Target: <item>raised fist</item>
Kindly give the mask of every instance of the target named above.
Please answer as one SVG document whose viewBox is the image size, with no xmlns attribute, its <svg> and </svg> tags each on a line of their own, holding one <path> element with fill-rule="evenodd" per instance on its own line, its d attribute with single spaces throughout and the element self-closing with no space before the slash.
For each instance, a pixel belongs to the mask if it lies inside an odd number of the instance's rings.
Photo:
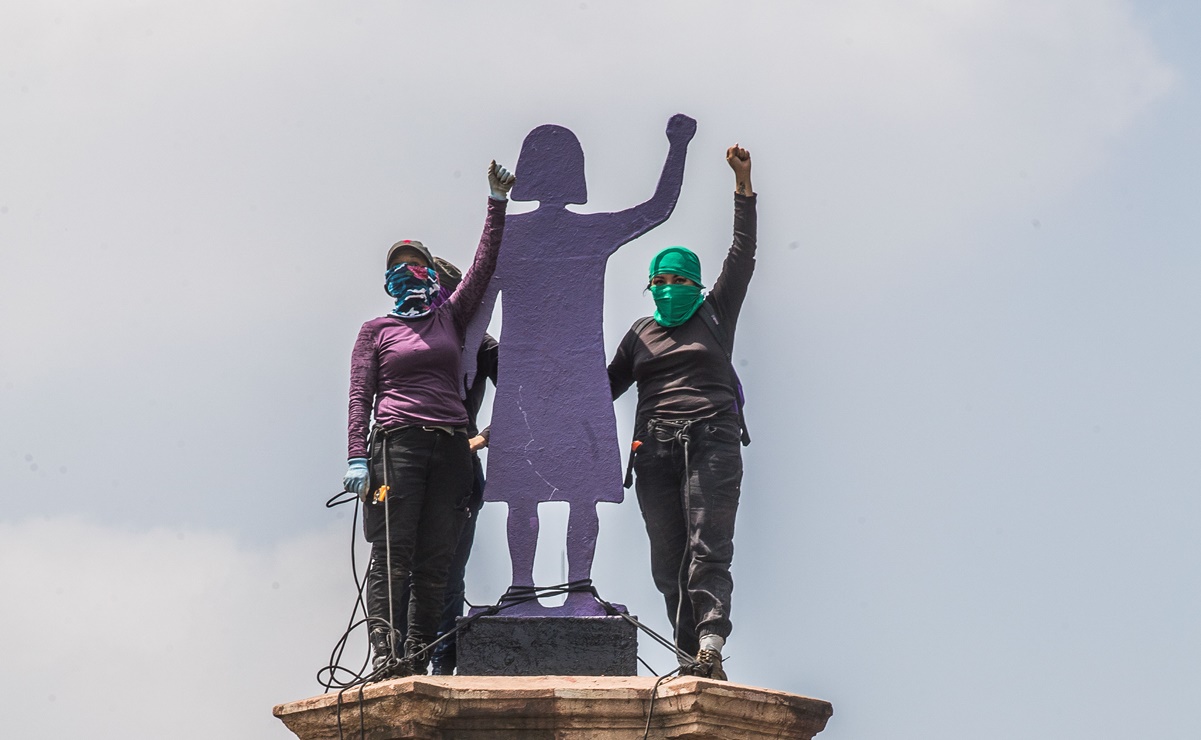
<svg viewBox="0 0 1201 740">
<path fill-rule="evenodd" d="M 686 144 L 692 139 L 696 131 L 696 120 L 684 114 L 676 114 L 669 119 L 666 130 L 667 138 L 674 144 Z"/>
<path fill-rule="evenodd" d="M 493 160 L 490 164 L 487 173 L 491 195 L 495 200 L 506 200 L 509 192 L 513 186 L 516 180 L 515 176 L 508 171 L 505 167 L 499 165 Z"/>
<path fill-rule="evenodd" d="M 728 163 L 737 175 L 742 176 L 749 175 L 751 164 L 750 152 L 736 144 L 727 149 L 726 158 Z"/>
</svg>

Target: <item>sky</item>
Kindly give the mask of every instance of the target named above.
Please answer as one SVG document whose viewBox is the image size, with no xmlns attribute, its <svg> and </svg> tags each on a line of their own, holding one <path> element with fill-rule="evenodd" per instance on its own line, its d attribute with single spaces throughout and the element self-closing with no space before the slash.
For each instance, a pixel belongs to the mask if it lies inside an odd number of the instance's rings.
<svg viewBox="0 0 1201 740">
<path fill-rule="evenodd" d="M 1201 548 L 1194 533 L 1201 518 L 1201 352 L 1195 339 L 1201 315 L 1201 90 L 1201 6 L 1181 0 L 849 0 L 845 2 L 358 2 L 9 2 L 0 32 L 0 639 L 5 734 L 46 737 L 290 738 L 271 706 L 309 696 L 352 607 L 350 507 L 324 508 L 343 475 L 349 353 L 360 323 L 389 310 L 380 267 L 391 242 L 415 237 L 459 264 L 469 261 L 483 221 L 488 161 L 514 165 L 524 134 L 544 122 L 571 127 L 586 153 L 590 213 L 622 209 L 650 197 L 666 152 L 665 122 L 679 111 L 699 121 L 673 218 L 612 256 L 606 275 L 606 350 L 652 305 L 642 290 L 647 260 L 663 245 L 690 245 L 713 275 L 730 241 L 733 179 L 723 154 L 736 141 L 752 152 L 759 203 L 759 258 L 735 347 L 752 432 L 735 541 L 733 632 L 725 651 L 732 680 L 825 699 L 835 708 L 822 740 L 1194 737 L 1201 678 Z M 634 499 L 603 506 L 594 578 L 600 593 L 667 633 L 666 614 L 650 579 L 646 537 Z M 468 599 L 491 604 L 508 584 L 503 504 L 486 504 L 468 577 Z M 536 580 L 561 582 L 565 508 L 545 504 Z M 656 671 L 670 668 L 670 655 L 644 640 L 642 655 Z M 634 399 L 617 403 L 618 432 L 628 440 Z"/>
</svg>

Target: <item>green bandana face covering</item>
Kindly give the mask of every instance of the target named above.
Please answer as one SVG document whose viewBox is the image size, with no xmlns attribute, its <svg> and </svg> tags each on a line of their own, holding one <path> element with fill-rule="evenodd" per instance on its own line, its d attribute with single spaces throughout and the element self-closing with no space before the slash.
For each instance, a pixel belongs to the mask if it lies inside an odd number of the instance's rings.
<svg viewBox="0 0 1201 740">
<path fill-rule="evenodd" d="M 661 285 L 652 285 L 650 289 L 656 305 L 656 310 L 654 316 L 655 321 L 664 327 L 675 327 L 687 321 L 696 311 L 703 301 L 699 286 L 682 284 L 665 284 Z"/>
</svg>

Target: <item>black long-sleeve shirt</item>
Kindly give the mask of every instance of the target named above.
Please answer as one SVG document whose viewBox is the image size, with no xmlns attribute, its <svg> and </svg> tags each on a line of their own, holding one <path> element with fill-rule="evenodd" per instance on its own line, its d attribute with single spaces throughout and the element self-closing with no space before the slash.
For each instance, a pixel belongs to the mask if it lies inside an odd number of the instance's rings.
<svg viewBox="0 0 1201 740">
<path fill-rule="evenodd" d="M 632 327 L 622 340 L 608 369 L 613 399 L 619 398 L 632 384 L 637 383 L 638 396 L 637 419 L 639 424 L 650 418 L 676 419 L 705 418 L 736 409 L 736 400 L 727 355 L 700 314 L 704 305 L 684 323 L 675 327 L 665 327 L 655 322 L 635 322 L 647 324 L 638 335 Z M 754 270 L 756 242 L 756 196 L 735 195 L 733 242 L 718 278 L 705 298 L 732 349 L 736 323 Z"/>
<path fill-rule="evenodd" d="M 481 433 L 477 424 L 477 416 L 483 401 L 486 385 L 486 381 L 490 379 L 495 387 L 498 375 L 498 341 L 486 332 L 477 354 L 477 367 L 472 386 L 467 391 L 465 402 L 468 418 L 468 430 L 469 436 L 475 436 Z M 482 432 L 485 437 L 489 436 L 487 427 Z"/>
</svg>

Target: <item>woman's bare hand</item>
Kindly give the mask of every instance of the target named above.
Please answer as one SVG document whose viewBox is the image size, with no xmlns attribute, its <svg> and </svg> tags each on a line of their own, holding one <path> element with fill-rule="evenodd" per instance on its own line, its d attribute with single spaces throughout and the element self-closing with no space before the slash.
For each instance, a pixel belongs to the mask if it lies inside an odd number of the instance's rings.
<svg viewBox="0 0 1201 740">
<path fill-rule="evenodd" d="M 751 157 L 749 151 L 737 144 L 727 149 L 726 159 L 736 176 L 736 190 L 738 194 L 749 196 L 754 194 L 753 188 L 751 184 Z"/>
</svg>

